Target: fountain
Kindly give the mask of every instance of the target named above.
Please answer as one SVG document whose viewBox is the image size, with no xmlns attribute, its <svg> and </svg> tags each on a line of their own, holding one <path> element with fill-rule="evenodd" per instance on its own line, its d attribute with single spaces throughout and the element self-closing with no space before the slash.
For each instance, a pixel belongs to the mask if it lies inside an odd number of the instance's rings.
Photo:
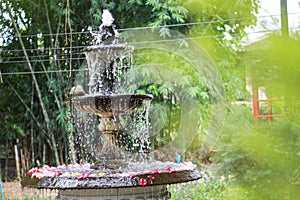
<svg viewBox="0 0 300 200">
<path fill-rule="evenodd" d="M 86 48 L 84 52 L 87 62 L 89 76 L 89 80 L 87 88 L 88 92 L 80 85 L 75 86 L 71 91 L 73 97 L 71 102 L 78 111 L 98 116 L 99 120 L 99 129 L 103 134 L 104 138 L 104 142 L 100 151 L 96 155 L 96 161 L 92 164 L 74 164 L 51 167 L 47 165 L 41 168 L 34 168 L 29 171 L 27 176 L 23 180 L 23 186 L 41 189 L 58 189 L 58 199 L 170 199 L 170 194 L 167 190 L 167 185 L 191 181 L 201 178 L 201 174 L 196 170 L 196 166 L 189 162 L 182 163 L 153 161 L 143 162 L 127 162 L 116 138 L 121 125 L 119 117 L 124 114 L 140 108 L 152 100 L 152 96 L 147 94 L 124 94 L 119 91 L 122 84 L 122 78 L 131 64 L 130 55 L 133 48 L 126 44 L 119 44 L 118 41 L 121 35 L 115 30 L 113 23 L 113 18 L 108 10 L 104 10 L 102 23 L 97 33 L 91 32 L 93 39 L 93 45 Z"/>
</svg>

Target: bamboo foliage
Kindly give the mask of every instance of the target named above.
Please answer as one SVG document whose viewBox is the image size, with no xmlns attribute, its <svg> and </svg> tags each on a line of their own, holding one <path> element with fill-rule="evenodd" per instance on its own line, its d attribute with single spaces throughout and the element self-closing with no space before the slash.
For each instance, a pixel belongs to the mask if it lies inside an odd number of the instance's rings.
<svg viewBox="0 0 300 200">
<path fill-rule="evenodd" d="M 51 143 L 54 151 L 56 164 L 59 165 L 60 163 L 58 156 L 58 152 L 56 146 L 56 141 L 50 127 L 50 120 L 43 100 L 42 99 L 42 95 L 40 89 L 40 87 L 35 76 L 33 67 L 32 66 L 26 51 L 26 48 L 24 44 L 21 36 L 19 30 L 19 28 L 16 22 L 15 21 L 13 14 L 10 8 L 10 6 L 7 0 L 5 0 L 6 7 L 8 11 L 9 15 L 11 19 L 15 30 L 19 39 L 19 41 L 26 59 L 28 65 L 30 70 L 35 87 L 40 105 L 41 107 L 45 122 L 46 126 L 46 130 L 50 139 L 51 139 Z"/>
</svg>

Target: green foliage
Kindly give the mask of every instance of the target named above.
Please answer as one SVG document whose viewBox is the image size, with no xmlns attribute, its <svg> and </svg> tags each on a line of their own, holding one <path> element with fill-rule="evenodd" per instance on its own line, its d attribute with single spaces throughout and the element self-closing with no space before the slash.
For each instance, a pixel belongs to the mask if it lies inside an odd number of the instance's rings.
<svg viewBox="0 0 300 200">
<path fill-rule="evenodd" d="M 252 46 L 250 51 L 245 53 L 252 62 L 245 61 L 250 65 L 252 73 L 252 87 L 264 86 L 275 97 L 280 97 L 284 99 L 279 105 L 275 105 L 275 109 L 280 110 L 281 118 L 272 118 L 271 122 L 260 120 L 253 122 L 252 113 L 248 107 L 233 106 L 229 107 L 229 112 L 227 120 L 222 130 L 223 134 L 222 140 L 219 142 L 218 149 L 215 155 L 216 161 L 223 165 L 222 172 L 229 174 L 231 185 L 237 185 L 245 189 L 248 193 L 248 199 L 298 199 L 299 193 L 299 168 L 300 134 L 299 118 L 295 103 L 299 97 L 299 80 L 300 75 L 298 67 L 295 67 L 295 63 L 299 63 L 299 38 L 285 38 L 275 35 L 271 35 L 270 37 Z M 253 63 L 258 59 L 263 59 L 258 63 Z M 272 108 L 272 112 L 278 112 Z"/>
<path fill-rule="evenodd" d="M 220 200 L 225 199 L 225 192 L 227 189 L 227 185 L 226 181 L 221 179 L 220 177 L 216 177 L 212 176 L 207 172 L 203 175 L 203 178 L 198 181 L 194 181 L 193 183 L 189 183 L 180 185 L 173 185 L 169 186 L 169 190 L 171 193 L 171 199 L 174 200 L 190 199 L 193 200 L 195 199 L 200 200 L 211 200 L 209 199 Z"/>
<path fill-rule="evenodd" d="M 300 129 L 295 120 L 283 119 L 279 119 L 271 123 L 263 123 L 253 127 L 250 113 L 247 108 L 233 108 L 230 113 L 226 125 L 223 130 L 223 137 L 219 144 L 216 156 L 217 160 L 224 164 L 223 173 L 229 170 L 229 174 L 232 178 L 231 181 L 248 190 L 251 199 L 280 199 L 287 198 L 296 199 L 299 181 L 299 158 L 297 155 L 300 149 L 299 141 L 300 137 L 299 133 Z"/>
<path fill-rule="evenodd" d="M 135 90 L 141 93 L 145 93 L 152 94 L 154 98 L 151 103 L 150 115 L 151 127 L 150 131 L 152 135 L 156 133 L 154 140 L 155 142 L 154 146 L 165 146 L 177 139 L 179 140 L 174 143 L 178 151 L 186 151 L 188 144 L 184 143 L 189 137 L 189 144 L 196 135 L 203 136 L 203 130 L 207 127 L 203 124 L 210 119 L 203 116 L 210 116 L 209 104 L 211 103 L 211 94 L 210 90 L 203 79 L 203 75 L 194 67 L 190 64 L 188 59 L 181 56 L 174 52 L 169 51 L 167 43 L 165 51 L 163 48 L 146 48 L 137 50 L 134 55 L 135 61 L 135 67 L 128 73 L 133 83 L 130 87 L 131 90 Z M 202 125 L 203 129 L 197 129 Z M 199 120 L 200 116 L 203 120 Z M 178 139 L 184 137 L 186 139 Z"/>
<path fill-rule="evenodd" d="M 216 155 L 221 162 L 228 164 L 223 169 L 227 169 L 231 175 L 233 184 L 237 184 L 249 191 L 249 199 L 297 199 L 299 195 L 299 186 L 300 180 L 299 171 L 300 131 L 298 111 L 295 103 L 299 97 L 299 88 L 294 86 L 299 84 L 300 76 L 299 69 L 295 67 L 295 63 L 299 63 L 299 39 L 283 38 L 272 34 L 270 37 L 258 43 L 254 44 L 251 48 L 255 48 L 245 54 L 252 58 L 263 58 L 261 63 L 256 63 L 252 69 L 253 87 L 263 86 L 267 87 L 268 94 L 271 93 L 272 97 L 280 97 L 284 100 L 273 106 L 272 113 L 284 115 L 280 118 L 273 119 L 269 122 L 259 120 L 254 123 L 252 118 L 252 114 L 248 108 L 239 107 L 230 109 L 228 120 L 225 124 L 223 131 L 223 137 Z"/>
<path fill-rule="evenodd" d="M 190 10 L 189 21 L 196 22 L 200 22 L 190 30 L 190 35 L 196 39 L 208 52 L 213 58 L 217 65 L 223 80 L 226 93 L 226 97 L 229 102 L 239 100 L 248 100 L 249 96 L 245 88 L 245 68 L 239 64 L 241 57 L 236 53 L 240 50 L 242 38 L 246 35 L 245 28 L 254 26 L 256 22 L 256 18 L 255 14 L 258 10 L 258 1 L 247 0 L 243 1 L 239 0 L 234 0 L 230 1 L 224 0 L 217 0 L 213 1 L 207 0 L 193 0 L 189 1 L 182 1 L 182 5 Z"/>
</svg>

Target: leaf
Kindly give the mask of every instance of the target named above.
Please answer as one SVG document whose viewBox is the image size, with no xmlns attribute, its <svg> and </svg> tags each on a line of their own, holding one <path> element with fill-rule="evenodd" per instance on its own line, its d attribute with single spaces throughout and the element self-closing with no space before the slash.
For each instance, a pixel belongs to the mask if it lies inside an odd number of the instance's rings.
<svg viewBox="0 0 300 200">
<path fill-rule="evenodd" d="M 171 37 L 169 29 L 165 27 L 161 28 L 159 31 L 160 37 L 164 38 L 169 37 Z"/>
<path fill-rule="evenodd" d="M 25 136 L 25 132 L 24 129 L 23 129 L 19 126 L 15 124 L 13 127 L 17 132 L 19 134 L 22 136 Z"/>
<path fill-rule="evenodd" d="M 101 21 L 102 17 L 101 15 L 97 14 L 93 14 L 93 18 L 97 21 Z"/>
</svg>

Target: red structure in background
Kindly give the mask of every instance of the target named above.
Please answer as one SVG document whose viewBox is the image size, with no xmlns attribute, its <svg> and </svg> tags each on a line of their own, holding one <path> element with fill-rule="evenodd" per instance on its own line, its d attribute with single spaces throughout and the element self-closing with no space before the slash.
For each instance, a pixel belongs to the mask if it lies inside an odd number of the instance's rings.
<svg viewBox="0 0 300 200">
<path fill-rule="evenodd" d="M 257 90 L 256 88 L 252 90 L 252 97 L 253 111 L 254 119 L 256 120 L 260 118 L 264 118 L 268 119 L 269 122 L 275 117 L 283 116 L 285 114 L 281 113 L 273 113 L 272 110 L 272 103 L 275 101 L 284 101 L 284 99 L 282 98 L 273 98 L 259 99 L 259 97 L 258 88 Z M 262 104 L 267 106 L 265 107 L 267 108 L 265 112 L 261 112 Z"/>
<path fill-rule="evenodd" d="M 281 102 L 284 104 L 286 104 L 286 100 L 283 98 L 273 98 L 259 99 L 259 96 L 258 89 L 256 88 L 252 90 L 252 97 L 253 113 L 254 119 L 257 120 L 261 118 L 266 119 L 270 122 L 270 121 L 276 117 L 280 117 L 285 115 L 285 112 L 279 113 L 274 113 L 273 109 L 274 105 L 274 103 Z M 294 98 L 292 101 L 292 106 L 291 108 L 293 113 L 295 114 L 299 114 L 299 112 L 300 98 Z M 264 105 L 264 112 L 262 112 L 262 109 Z M 298 103 L 299 105 L 297 105 L 297 101 Z"/>
</svg>

